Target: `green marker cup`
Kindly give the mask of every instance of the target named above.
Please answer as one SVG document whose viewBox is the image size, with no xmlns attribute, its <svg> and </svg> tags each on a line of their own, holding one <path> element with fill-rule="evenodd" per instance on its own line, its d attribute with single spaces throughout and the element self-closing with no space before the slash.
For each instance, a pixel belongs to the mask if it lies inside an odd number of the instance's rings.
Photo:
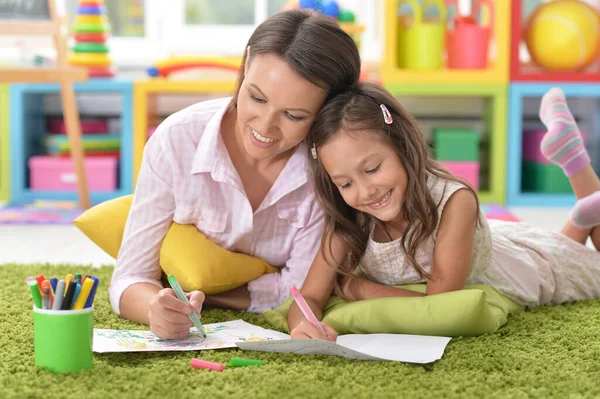
<svg viewBox="0 0 600 399">
<path fill-rule="evenodd" d="M 93 369 L 93 307 L 77 310 L 50 310 L 40 309 L 34 306 L 34 332 L 35 364 L 55 374 L 68 373 L 76 373 L 83 370 Z"/>
</svg>

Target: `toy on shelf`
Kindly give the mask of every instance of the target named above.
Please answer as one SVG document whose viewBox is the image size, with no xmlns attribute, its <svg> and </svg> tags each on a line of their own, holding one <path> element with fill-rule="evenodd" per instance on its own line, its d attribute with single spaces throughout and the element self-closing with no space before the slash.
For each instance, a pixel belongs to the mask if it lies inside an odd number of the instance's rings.
<svg viewBox="0 0 600 399">
<path fill-rule="evenodd" d="M 476 0 L 472 8 L 471 16 L 465 16 L 457 15 L 453 20 L 453 28 L 449 29 L 446 37 L 447 63 L 449 68 L 458 69 L 485 69 L 488 65 L 488 56 L 493 29 L 494 13 L 494 8 L 492 0 Z M 488 13 L 488 21 L 486 26 L 478 22 L 478 15 L 483 12 L 483 6 L 487 7 Z M 458 10 L 457 0 L 448 0 L 448 5 L 453 4 Z"/>
<path fill-rule="evenodd" d="M 536 6 L 530 14 L 525 15 L 524 0 L 513 0 L 513 11 L 511 15 L 511 30 L 510 71 L 511 81 L 530 82 L 546 82 L 550 81 L 571 82 L 596 82 L 600 80 L 600 62 L 599 58 L 600 44 L 600 12 L 583 0 L 555 0 L 551 2 L 543 2 Z"/>
<path fill-rule="evenodd" d="M 72 53 L 68 57 L 69 64 L 86 67 L 88 69 L 90 77 L 111 77 L 115 75 L 115 71 L 112 67 L 112 61 L 109 55 L 109 49 L 106 43 L 110 29 L 110 25 L 106 16 L 106 11 L 102 0 L 80 0 L 76 12 L 75 23 L 73 27 L 75 44 L 71 49 Z"/>
<path fill-rule="evenodd" d="M 196 56 L 174 56 L 155 62 L 154 65 L 147 69 L 147 74 L 152 77 L 168 77 L 173 73 L 186 70 L 200 68 L 213 68 L 226 70 L 237 73 L 241 64 L 241 58 L 225 58 Z"/>
<path fill-rule="evenodd" d="M 455 175 L 464 179 L 477 191 L 479 190 L 479 173 L 480 169 L 479 152 L 479 135 L 476 131 L 467 129 L 445 129 L 439 128 L 434 130 L 434 141 L 435 159 L 442 163 L 443 166 Z"/>
<path fill-rule="evenodd" d="M 398 15 L 398 38 L 397 42 L 398 56 L 398 67 L 401 68 L 423 70 L 441 69 L 443 62 L 443 53 L 445 37 L 446 13 L 446 8 L 443 0 L 427 0 L 421 6 L 417 0 L 401 0 L 400 5 L 409 5 L 412 10 L 412 18 L 405 14 Z M 426 20 L 424 18 L 425 12 L 430 5 L 436 5 L 439 13 L 439 18 Z"/>
<path fill-rule="evenodd" d="M 382 73 L 382 81 L 385 87 L 401 84 L 446 84 L 450 82 L 466 84 L 507 84 L 509 80 L 510 13 L 513 2 L 504 0 L 473 0 L 471 11 L 467 13 L 458 7 L 459 0 L 386 0 L 384 13 L 385 24 L 384 49 L 381 69 Z"/>
<path fill-rule="evenodd" d="M 47 191 L 74 191 L 76 187 L 76 183 L 77 179 L 73 169 L 72 162 L 67 158 L 60 158 L 49 156 L 33 156 L 29 158 L 30 180 L 30 187 L 32 190 Z M 85 165 L 86 173 L 89 178 L 89 190 L 96 192 L 114 192 L 117 188 L 118 162 L 118 158 L 113 156 L 85 158 Z"/>
<path fill-rule="evenodd" d="M 282 6 L 281 11 L 285 11 L 295 9 L 310 9 L 319 12 L 336 20 L 342 29 L 352 37 L 360 50 L 360 37 L 365 29 L 364 25 L 357 24 L 355 14 L 349 9 L 342 8 L 337 0 L 290 0 Z"/>
<path fill-rule="evenodd" d="M 598 51 L 600 47 L 600 18 L 596 10 L 586 3 L 576 0 L 561 0 L 540 4 L 531 15 L 526 23 L 525 40 L 530 54 L 534 62 L 542 68 L 553 71 L 576 71 L 584 68 L 597 59 Z"/>
<path fill-rule="evenodd" d="M 119 157 L 121 144 L 120 135 L 110 133 L 109 128 L 109 122 L 107 118 L 81 118 L 82 143 L 86 158 L 103 156 L 101 157 L 110 156 Z M 40 144 L 45 151 L 45 155 L 64 158 L 69 157 L 70 145 L 66 137 L 66 127 L 64 121 L 59 117 L 48 117 L 46 120 L 46 129 L 48 134 L 43 137 Z"/>
</svg>

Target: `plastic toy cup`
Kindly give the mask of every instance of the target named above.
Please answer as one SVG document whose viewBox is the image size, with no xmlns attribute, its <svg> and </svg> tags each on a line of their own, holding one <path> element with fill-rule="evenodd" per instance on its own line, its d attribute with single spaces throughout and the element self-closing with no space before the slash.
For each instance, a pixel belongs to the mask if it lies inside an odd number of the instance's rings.
<svg viewBox="0 0 600 399">
<path fill-rule="evenodd" d="M 454 22 L 454 28 L 449 30 L 447 34 L 447 45 L 448 67 L 455 69 L 483 69 L 487 67 L 488 54 L 492 28 L 493 15 L 494 11 L 492 3 L 488 0 L 479 0 L 474 3 L 471 16 L 456 18 Z M 487 6 L 489 11 L 489 26 L 484 26 L 477 23 L 477 15 L 483 5 Z M 452 0 L 451 3 L 455 3 L 457 0 Z"/>
<path fill-rule="evenodd" d="M 411 21 L 406 15 L 400 15 L 398 22 L 398 64 L 399 68 L 424 70 L 430 70 L 442 68 L 445 39 L 446 9 L 443 0 L 425 0 L 422 6 L 415 0 L 401 0 L 399 5 L 406 4 L 411 6 L 413 13 L 413 17 Z M 424 13 L 431 4 L 437 6 L 440 14 L 439 20 L 429 21 L 424 21 L 423 16 Z"/>
<path fill-rule="evenodd" d="M 92 369 L 93 365 L 93 307 L 77 310 L 49 310 L 39 309 L 34 306 L 34 332 L 35 364 L 56 374 L 65 373 L 76 373 L 80 371 Z"/>
</svg>

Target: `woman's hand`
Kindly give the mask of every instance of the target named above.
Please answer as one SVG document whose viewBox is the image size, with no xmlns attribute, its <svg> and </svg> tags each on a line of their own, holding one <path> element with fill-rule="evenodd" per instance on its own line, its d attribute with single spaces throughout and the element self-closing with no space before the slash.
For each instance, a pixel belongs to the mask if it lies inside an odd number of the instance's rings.
<svg viewBox="0 0 600 399">
<path fill-rule="evenodd" d="M 199 317 L 205 298 L 205 293 L 198 291 L 194 291 L 185 294 L 191 305 L 186 304 L 177 297 L 171 288 L 166 288 L 159 291 L 157 295 L 150 301 L 148 316 L 151 330 L 158 338 L 173 339 L 180 339 L 188 336 L 190 327 L 193 325 L 189 315 L 193 310 Z"/>
<path fill-rule="evenodd" d="M 319 322 L 322 327 L 326 331 L 327 335 L 325 335 L 316 327 L 309 322 L 305 320 L 299 323 L 291 332 L 291 339 L 304 339 L 313 338 L 335 342 L 338 335 L 331 325 L 327 323 L 323 322 Z"/>
</svg>

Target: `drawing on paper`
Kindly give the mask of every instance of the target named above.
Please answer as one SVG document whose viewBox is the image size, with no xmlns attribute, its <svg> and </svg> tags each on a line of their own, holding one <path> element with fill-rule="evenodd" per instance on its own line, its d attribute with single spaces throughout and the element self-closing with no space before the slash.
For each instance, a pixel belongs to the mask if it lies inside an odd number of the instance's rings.
<svg viewBox="0 0 600 399">
<path fill-rule="evenodd" d="M 122 352 L 147 351 L 207 350 L 235 347 L 235 342 L 266 342 L 277 338 L 268 330 L 247 323 L 240 320 L 235 321 L 205 325 L 206 339 L 197 333 L 195 328 L 191 328 L 189 337 L 174 340 L 158 338 L 151 331 L 139 330 L 122 330 L 94 329 L 94 352 Z"/>
</svg>

